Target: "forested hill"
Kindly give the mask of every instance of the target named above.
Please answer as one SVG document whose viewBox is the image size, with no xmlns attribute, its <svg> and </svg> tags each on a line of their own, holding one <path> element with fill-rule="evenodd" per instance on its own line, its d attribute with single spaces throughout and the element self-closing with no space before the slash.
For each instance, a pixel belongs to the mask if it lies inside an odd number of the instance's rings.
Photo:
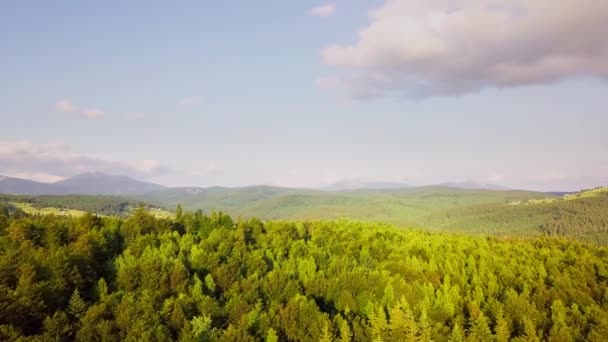
<svg viewBox="0 0 608 342">
<path fill-rule="evenodd" d="M 545 201 L 536 201 L 520 203 L 496 204 L 485 204 L 454 208 L 449 209 L 444 212 L 437 212 L 427 224 L 428 228 L 461 232 L 516 236 L 535 236 L 544 235 L 563 236 L 575 238 L 581 241 L 602 245 L 608 245 L 608 191 L 603 191 L 594 190 L 594 195 L 584 192 L 578 195 L 569 195 L 564 199 Z"/>
<path fill-rule="evenodd" d="M 318 222 L 264 222 L 254 219 L 236 221 L 220 212 L 208 216 L 178 211 L 173 219 L 158 219 L 141 208 L 127 219 L 86 215 L 81 217 L 29 216 L 0 213 L 0 340 L 155 341 L 441 341 L 604 341 L 608 333 L 608 249 L 551 238 L 505 239 L 423 232 L 384 225 L 343 220 Z"/>
<path fill-rule="evenodd" d="M 178 203 L 190 210 L 200 209 L 206 212 L 220 210 L 235 216 L 252 217 L 267 219 L 290 219 L 295 220 L 349 218 L 392 223 L 397 225 L 422 227 L 439 210 L 481 204 L 496 203 L 501 204 L 517 201 L 525 201 L 535 199 L 551 199 L 557 196 L 538 192 L 520 191 L 507 191 L 451 188 L 442 186 L 434 186 L 398 189 L 375 189 L 344 191 L 324 191 L 301 189 L 293 189 L 263 186 L 253 186 L 241 188 L 228 188 L 216 187 L 203 189 L 197 188 L 175 188 L 149 193 L 139 198 L 148 202 L 162 204 L 173 209 Z"/>
<path fill-rule="evenodd" d="M 22 204 L 28 205 L 35 209 L 42 209 L 49 208 L 61 210 L 75 210 L 106 215 L 125 215 L 129 213 L 136 207 L 142 205 L 151 208 L 159 208 L 156 206 L 150 205 L 138 200 L 134 200 L 121 197 L 109 196 L 77 195 L 64 195 L 60 196 L 50 195 L 31 196 L 25 195 L 10 195 L 0 194 L 0 203 L 12 203 L 12 207 Z"/>
</svg>

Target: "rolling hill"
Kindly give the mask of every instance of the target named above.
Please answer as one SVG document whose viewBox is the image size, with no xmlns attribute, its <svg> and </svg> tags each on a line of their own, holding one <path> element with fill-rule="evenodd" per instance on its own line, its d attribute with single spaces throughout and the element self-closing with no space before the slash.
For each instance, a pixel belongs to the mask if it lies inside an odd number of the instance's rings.
<svg viewBox="0 0 608 342">
<path fill-rule="evenodd" d="M 51 184 L 39 182 L 18 178 L 9 177 L 5 176 L 0 176 L 0 193 L 11 194 L 26 194 L 30 195 L 35 194 L 46 194 L 57 193 L 58 189 Z"/>
<path fill-rule="evenodd" d="M 88 173 L 77 175 L 55 183 L 53 185 L 59 188 L 63 193 L 82 194 L 120 195 L 140 194 L 160 190 L 165 188 L 164 186 L 148 182 L 141 181 L 125 176 L 119 176 L 109 175 L 102 173 L 96 172 L 94 173 Z"/>
<path fill-rule="evenodd" d="M 52 195 L 75 194 L 100 195 L 115 195 L 117 196 L 139 194 L 165 189 L 164 186 L 152 183 L 140 181 L 126 176 L 115 176 L 97 172 L 80 174 L 54 183 L 46 183 L 33 181 L 24 179 L 0 176 L 0 193 L 9 194 L 38 195 Z"/>
<path fill-rule="evenodd" d="M 143 205 L 154 213 L 166 216 L 170 215 L 170 213 L 157 206 L 140 201 L 116 196 L 92 195 L 14 195 L 0 194 L 0 205 L 6 208 L 18 208 L 30 214 L 46 214 L 69 215 L 78 216 L 86 212 L 94 213 L 104 215 L 124 216 L 129 214 L 136 208 Z"/>
<path fill-rule="evenodd" d="M 242 188 L 175 188 L 149 193 L 139 198 L 148 202 L 171 207 L 181 204 L 184 208 L 192 210 L 200 209 L 206 212 L 220 210 L 236 216 L 257 217 L 264 219 L 328 219 L 344 217 L 363 220 L 386 222 L 406 226 L 426 227 L 435 215 L 451 208 L 492 203 L 499 204 L 536 199 L 552 198 L 554 195 L 536 192 L 460 189 L 438 186 L 397 189 L 374 189 L 339 191 L 327 191 L 283 188 L 264 186 L 254 186 Z"/>
</svg>

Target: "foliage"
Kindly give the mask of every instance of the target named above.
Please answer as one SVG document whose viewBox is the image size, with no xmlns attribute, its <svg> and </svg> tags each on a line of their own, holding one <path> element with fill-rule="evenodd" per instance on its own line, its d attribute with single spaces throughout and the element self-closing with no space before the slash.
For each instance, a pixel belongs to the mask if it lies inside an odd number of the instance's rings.
<svg viewBox="0 0 608 342">
<path fill-rule="evenodd" d="M 366 190 L 331 192 L 267 187 L 253 187 L 234 189 L 217 188 L 201 189 L 173 189 L 151 194 L 148 200 L 173 206 L 184 199 L 186 209 L 221 210 L 246 218 L 305 220 L 334 219 L 346 218 L 371 222 L 382 222 L 428 230 L 517 237 L 528 237 L 552 235 L 574 238 L 587 243 L 608 245 L 608 193 L 607 188 L 600 188 L 560 197 L 549 194 L 535 192 L 459 189 L 436 186 L 388 190 Z"/>
<path fill-rule="evenodd" d="M 442 222 L 434 224 L 440 228 L 469 233 L 487 233 L 502 236 L 538 236 L 542 235 L 567 237 L 590 243 L 601 245 L 608 245 L 608 192 L 597 192 L 596 196 L 586 196 L 579 199 L 547 202 L 512 204 L 486 204 L 461 208 L 450 209 L 443 215 L 436 215 L 435 220 Z"/>
<path fill-rule="evenodd" d="M 81 217 L 10 215 L 0 213 L 0 341 L 18 339 L 100 341 L 138 340 L 229 341 L 314 341 L 325 340 L 356 341 L 415 341 L 544 340 L 603 341 L 608 334 L 608 249 L 555 238 L 523 240 L 441 234 L 394 228 L 388 225 L 341 220 L 313 222 L 264 222 L 254 219 L 237 221 L 222 213 L 203 214 L 186 212 L 173 219 L 157 218 L 141 208 L 125 219 L 87 214 Z"/>
<path fill-rule="evenodd" d="M 85 212 L 91 212 L 104 215 L 125 215 L 131 212 L 132 209 L 142 204 L 141 201 L 127 199 L 121 197 L 94 195 L 41 195 L 37 196 L 21 195 L 10 195 L 0 194 L 0 203 L 17 203 L 25 209 L 33 208 L 32 212 L 34 213 L 38 210 L 50 208 L 59 209 L 52 212 L 56 214 L 71 211 L 79 215 Z M 158 209 L 158 207 L 145 204 L 147 207 Z"/>
</svg>

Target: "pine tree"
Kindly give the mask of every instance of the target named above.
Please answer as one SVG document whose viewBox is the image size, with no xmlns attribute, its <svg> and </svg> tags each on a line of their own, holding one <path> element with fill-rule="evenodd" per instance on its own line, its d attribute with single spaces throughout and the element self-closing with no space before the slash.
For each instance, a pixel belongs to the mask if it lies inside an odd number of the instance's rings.
<svg viewBox="0 0 608 342">
<path fill-rule="evenodd" d="M 392 341 L 406 341 L 415 342 L 417 339 L 417 328 L 415 320 L 407 302 L 403 297 L 391 310 L 390 315 L 389 330 Z"/>
<path fill-rule="evenodd" d="M 487 318 L 479 308 L 479 306 L 474 302 L 471 309 L 471 318 L 469 334 L 468 339 L 473 342 L 474 341 L 488 341 L 492 340 L 492 333 L 488 325 Z"/>
<path fill-rule="evenodd" d="M 216 289 L 216 284 L 215 284 L 213 276 L 211 274 L 207 274 L 204 279 L 205 283 L 206 286 L 209 291 L 213 293 Z"/>
<path fill-rule="evenodd" d="M 422 306 L 421 313 L 419 321 L 419 337 L 418 341 L 421 342 L 428 342 L 432 341 L 431 334 L 431 329 L 430 324 L 428 318 L 427 311 L 426 307 Z"/>
<path fill-rule="evenodd" d="M 503 314 L 502 311 L 500 311 L 497 318 L 495 330 L 495 334 L 496 342 L 508 342 L 510 338 L 510 334 L 509 327 L 507 320 L 505 319 Z"/>
<path fill-rule="evenodd" d="M 207 315 L 203 316 L 196 316 L 191 320 L 192 330 L 193 334 L 194 332 L 194 336 L 200 339 L 204 338 L 207 334 L 211 328 L 211 317 Z"/>
<path fill-rule="evenodd" d="M 339 341 L 342 342 L 350 342 L 352 337 L 351 330 L 347 321 L 346 320 L 342 320 L 339 325 L 340 337 Z"/>
<path fill-rule="evenodd" d="M 86 303 L 81 297 L 79 293 L 78 289 L 75 289 L 69 300 L 68 307 L 68 313 L 74 317 L 79 318 L 86 310 Z"/>
<path fill-rule="evenodd" d="M 376 341 L 384 341 L 383 336 L 385 331 L 387 327 L 386 315 L 383 307 L 379 305 L 377 307 L 370 303 L 368 310 L 368 318 L 371 324 L 372 338 Z"/>
<path fill-rule="evenodd" d="M 522 337 L 524 342 L 540 342 L 540 340 L 537 335 L 536 331 L 536 327 L 534 323 L 529 319 L 525 317 L 524 318 L 524 333 Z"/>
<path fill-rule="evenodd" d="M 332 342 L 333 340 L 333 336 L 330 330 L 330 324 L 326 321 L 323 328 L 319 342 Z"/>
<path fill-rule="evenodd" d="M 97 293 L 99 298 L 102 302 L 107 300 L 108 295 L 108 291 L 107 284 L 104 278 L 100 278 L 98 282 L 97 283 Z"/>
<path fill-rule="evenodd" d="M 568 342 L 573 341 L 573 338 L 569 328 L 566 322 L 566 318 L 567 312 L 566 308 L 560 300 L 555 300 L 551 307 L 552 313 L 551 317 L 552 325 L 549 335 L 548 342 Z"/>
<path fill-rule="evenodd" d="M 392 341 L 404 341 L 406 337 L 406 332 L 408 329 L 407 324 L 405 320 L 405 314 L 399 306 L 398 304 L 395 304 L 390 311 L 389 328 L 390 336 Z"/>
<path fill-rule="evenodd" d="M 464 337 L 462 329 L 459 324 L 455 323 L 454 327 L 450 336 L 449 342 L 462 342 L 464 341 Z"/>
<path fill-rule="evenodd" d="M 278 337 L 275 330 L 273 328 L 269 328 L 266 335 L 265 340 L 265 342 L 278 342 Z"/>
</svg>

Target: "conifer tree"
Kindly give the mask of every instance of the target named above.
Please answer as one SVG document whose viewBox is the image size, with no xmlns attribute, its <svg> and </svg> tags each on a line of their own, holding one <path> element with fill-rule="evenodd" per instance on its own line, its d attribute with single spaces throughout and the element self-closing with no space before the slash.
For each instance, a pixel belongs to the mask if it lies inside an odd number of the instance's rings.
<svg viewBox="0 0 608 342">
<path fill-rule="evenodd" d="M 82 299 L 78 290 L 79 289 L 75 289 L 72 294 L 69 301 L 68 307 L 68 311 L 73 317 L 80 318 L 82 314 L 86 311 L 86 302 Z"/>
<path fill-rule="evenodd" d="M 462 329 L 460 326 L 461 325 L 457 323 L 455 324 L 449 339 L 449 342 L 462 342 L 464 341 L 464 337 Z"/>
<path fill-rule="evenodd" d="M 425 306 L 422 306 L 421 311 L 419 322 L 418 327 L 419 325 L 419 337 L 418 341 L 421 342 L 428 342 L 432 341 L 431 332 L 431 328 L 427 313 L 427 310 Z"/>
</svg>

